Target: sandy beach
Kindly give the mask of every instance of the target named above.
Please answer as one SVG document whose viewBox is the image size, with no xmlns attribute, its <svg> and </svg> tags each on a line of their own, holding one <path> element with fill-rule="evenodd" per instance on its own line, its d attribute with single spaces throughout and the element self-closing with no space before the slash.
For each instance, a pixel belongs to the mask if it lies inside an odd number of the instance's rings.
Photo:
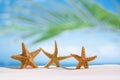
<svg viewBox="0 0 120 80">
<path fill-rule="evenodd" d="M 3 80 L 106 80 L 104 79 L 109 80 L 120 80 L 120 65 L 93 65 L 95 66 L 90 66 L 89 69 L 81 69 L 75 70 L 74 67 L 65 67 L 67 68 L 62 67 L 58 68 L 54 67 L 54 66 L 49 68 L 49 69 L 42 67 L 44 66 L 39 66 L 39 68 L 33 69 L 29 68 L 20 70 L 21 69 L 16 68 L 4 67 L 0 67 L 0 79 Z"/>
</svg>

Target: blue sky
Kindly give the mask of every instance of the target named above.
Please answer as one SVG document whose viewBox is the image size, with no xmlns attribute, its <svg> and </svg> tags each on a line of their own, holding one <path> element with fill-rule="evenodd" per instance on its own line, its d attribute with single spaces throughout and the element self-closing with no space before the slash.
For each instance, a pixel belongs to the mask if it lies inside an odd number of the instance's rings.
<svg viewBox="0 0 120 80">
<path fill-rule="evenodd" d="M 116 9 L 115 6 L 114 6 L 113 1 L 116 1 L 117 3 L 120 4 L 120 0 L 94 0 L 105 8 L 109 10 L 116 11 Z M 5 7 L 7 7 L 7 6 L 12 6 L 15 5 L 15 1 L 18 1 L 18 0 L 0 0 L 0 13 L 4 12 Z M 60 0 L 60 2 L 64 2 L 64 0 Z M 41 3 L 43 1 L 45 2 L 45 0 L 41 0 Z M 37 1 L 37 0 L 34 0 Z M 39 1 L 40 1 L 40 0 Z"/>
<path fill-rule="evenodd" d="M 117 12 L 117 10 L 114 4 L 113 5 L 113 1 L 115 1 L 119 4 L 120 4 L 120 0 L 95 0 L 95 1 L 106 9 L 111 10 L 109 11 Z M 15 4 L 16 0 L 0 0 L 0 13 L 5 13 L 6 11 L 4 10 L 8 7 L 12 7 L 13 5 L 18 6 L 16 5 Z M 44 1 L 45 5 L 46 4 L 45 0 L 40 0 L 42 1 L 40 2 Z M 61 0 L 59 1 L 64 3 L 64 0 Z M 37 0 L 35 0 L 35 1 L 36 1 Z"/>
<path fill-rule="evenodd" d="M 97 4 L 98 3 L 106 9 L 113 12 L 117 12 L 117 10 L 113 2 L 114 1 L 116 1 L 120 6 L 120 0 L 96 0 Z"/>
</svg>

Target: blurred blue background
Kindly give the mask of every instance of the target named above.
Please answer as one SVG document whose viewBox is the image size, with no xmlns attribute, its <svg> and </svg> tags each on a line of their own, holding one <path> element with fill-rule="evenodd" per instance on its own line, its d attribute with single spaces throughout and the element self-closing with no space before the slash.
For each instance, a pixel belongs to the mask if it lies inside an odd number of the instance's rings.
<svg viewBox="0 0 120 80">
<path fill-rule="evenodd" d="M 91 65 L 112 64 L 120 64 L 120 58 L 119 60 L 120 52 L 120 0 L 49 0 L 51 1 L 43 0 L 0 0 L 0 55 L 1 53 L 0 60 L 0 66 L 18 66 L 21 62 L 14 60 L 9 57 L 14 54 L 20 54 L 21 52 L 21 43 L 25 41 L 27 48 L 28 46 L 29 51 L 32 51 L 37 49 L 41 47 L 47 51 L 52 53 L 54 50 L 54 41 L 57 40 L 59 51 L 59 55 L 68 55 L 71 53 L 79 54 L 80 56 L 81 51 L 81 47 L 84 45 L 86 49 L 87 56 L 98 55 L 97 59 L 92 62 L 90 62 Z M 47 63 L 48 59 L 41 51 L 40 54 L 35 58 L 35 62 L 39 65 L 44 65 Z M 74 66 L 78 63 L 75 59 L 72 58 L 61 61 L 61 65 L 64 66 Z"/>
</svg>

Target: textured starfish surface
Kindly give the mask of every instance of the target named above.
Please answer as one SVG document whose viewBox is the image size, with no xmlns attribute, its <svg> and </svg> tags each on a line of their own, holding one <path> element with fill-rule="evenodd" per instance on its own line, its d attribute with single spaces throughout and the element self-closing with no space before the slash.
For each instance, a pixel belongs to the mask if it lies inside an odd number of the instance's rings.
<svg viewBox="0 0 120 80">
<path fill-rule="evenodd" d="M 49 58 L 50 58 L 50 61 L 44 66 L 47 68 L 54 63 L 56 66 L 56 67 L 60 67 L 60 65 L 59 61 L 62 60 L 67 59 L 65 58 L 70 58 L 72 56 L 64 56 L 58 57 L 58 53 L 57 42 L 55 40 L 55 46 L 54 53 L 52 54 L 48 52 L 47 52 L 41 48 L 41 49 L 45 55 Z"/>
<path fill-rule="evenodd" d="M 40 49 L 36 50 L 32 52 L 29 52 L 26 47 L 24 43 L 22 43 L 22 54 L 16 55 L 12 55 L 11 58 L 15 59 L 20 61 L 21 63 L 20 69 L 26 68 L 28 65 L 32 67 L 33 68 L 37 68 L 37 66 L 35 62 L 34 63 L 34 58 L 37 56 L 40 51 Z"/>
<path fill-rule="evenodd" d="M 78 62 L 78 63 L 76 67 L 76 69 L 80 69 L 82 65 L 85 69 L 88 69 L 89 67 L 88 62 L 93 60 L 98 56 L 86 57 L 85 49 L 84 46 L 82 47 L 81 56 L 75 54 L 71 54 L 71 56 L 75 58 Z"/>
</svg>

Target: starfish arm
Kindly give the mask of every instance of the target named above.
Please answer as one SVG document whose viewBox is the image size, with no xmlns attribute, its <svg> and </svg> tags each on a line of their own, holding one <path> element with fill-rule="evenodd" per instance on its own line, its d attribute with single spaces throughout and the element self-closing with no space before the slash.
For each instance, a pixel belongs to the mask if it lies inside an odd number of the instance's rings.
<svg viewBox="0 0 120 80">
<path fill-rule="evenodd" d="M 60 67 L 59 61 L 55 61 L 56 67 Z"/>
<path fill-rule="evenodd" d="M 86 58 L 87 61 L 91 61 L 95 59 L 96 57 L 97 59 L 97 56 L 94 56 Z"/>
<path fill-rule="evenodd" d="M 54 62 L 51 60 L 44 66 L 47 68 Z"/>
<path fill-rule="evenodd" d="M 12 55 L 11 58 L 22 61 L 25 60 L 25 57 L 20 55 Z"/>
<path fill-rule="evenodd" d="M 22 43 L 22 56 L 26 56 L 29 55 L 29 52 L 26 47 L 24 43 Z"/>
<path fill-rule="evenodd" d="M 75 54 L 71 54 L 71 56 L 75 58 L 75 59 L 79 61 L 81 58 L 81 57 Z"/>
<path fill-rule="evenodd" d="M 34 61 L 30 61 L 29 65 L 33 68 L 37 68 L 38 67 Z"/>
<path fill-rule="evenodd" d="M 81 57 L 84 58 L 86 57 L 85 49 L 84 46 L 82 46 Z"/>
<path fill-rule="evenodd" d="M 56 57 L 57 57 L 58 53 L 57 42 L 55 40 L 55 47 L 53 56 Z"/>
<path fill-rule="evenodd" d="M 76 67 L 76 69 L 80 69 L 82 65 L 82 64 L 83 63 L 79 62 Z"/>
<path fill-rule="evenodd" d="M 41 49 L 39 49 L 30 53 L 33 58 L 38 55 Z"/>
<path fill-rule="evenodd" d="M 85 62 L 83 66 L 84 66 L 85 69 L 88 69 L 89 67 L 87 62 Z"/>
<path fill-rule="evenodd" d="M 57 58 L 59 59 L 57 60 L 63 60 L 67 58 L 70 58 L 72 56 L 62 56 Z"/>
<path fill-rule="evenodd" d="M 52 58 L 53 55 L 47 52 L 41 48 L 40 48 L 44 54 L 50 58 Z"/>
<path fill-rule="evenodd" d="M 26 68 L 27 66 L 27 64 L 23 63 L 22 63 L 20 67 L 20 69 Z"/>
</svg>

